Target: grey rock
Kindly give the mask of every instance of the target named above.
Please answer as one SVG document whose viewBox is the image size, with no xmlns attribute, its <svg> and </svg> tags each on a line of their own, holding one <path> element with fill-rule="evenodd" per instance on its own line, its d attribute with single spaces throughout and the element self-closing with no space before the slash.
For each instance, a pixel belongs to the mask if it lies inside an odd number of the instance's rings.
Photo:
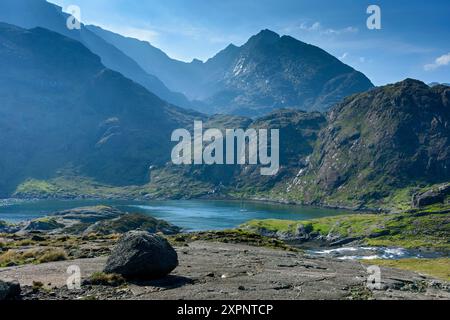
<svg viewBox="0 0 450 320">
<path fill-rule="evenodd" d="M 104 271 L 107 273 L 116 273 L 130 279 L 140 279 L 144 280 L 151 279 L 156 279 L 164 277 L 174 270 L 178 265 L 178 257 L 176 252 L 166 239 L 160 236 L 141 231 L 133 231 L 124 235 L 119 241 L 113 250 L 108 260 Z"/>
<path fill-rule="evenodd" d="M 11 281 L 4 281 L 0 280 L 0 301 L 9 300 L 16 300 L 20 298 L 21 290 L 19 283 Z"/>
<path fill-rule="evenodd" d="M 0 233 L 17 233 L 18 235 L 31 234 L 38 232 L 44 234 L 61 234 L 88 235 L 92 233 L 106 235 L 118 233 L 119 234 L 124 234 L 129 231 L 138 230 L 147 231 L 151 233 L 175 234 L 179 233 L 181 229 L 165 221 L 156 219 L 145 214 L 124 212 L 112 207 L 98 205 L 100 206 L 84 207 L 61 211 L 51 214 L 45 217 L 33 220 L 22 224 L 12 225 L 0 221 Z"/>
<path fill-rule="evenodd" d="M 444 202 L 446 197 L 450 195 L 450 184 L 445 184 L 433 189 L 432 189 L 422 193 L 418 193 L 413 196 L 413 207 L 418 208 L 438 203 L 442 203 Z"/>
<path fill-rule="evenodd" d="M 62 228 L 64 225 L 58 222 L 54 219 L 38 219 L 36 220 L 30 221 L 24 228 L 22 231 L 26 232 L 39 231 L 50 231 Z"/>
<path fill-rule="evenodd" d="M 19 225 L 15 225 L 9 224 L 3 221 L 0 221 L 0 233 L 12 234 L 17 232 L 23 227 Z"/>
<path fill-rule="evenodd" d="M 57 212 L 51 215 L 59 220 L 72 221 L 83 223 L 87 223 L 92 224 L 104 220 L 113 219 L 118 217 L 124 213 L 119 210 L 108 206 L 94 206 L 90 207 L 86 207 L 78 208 Z"/>
</svg>

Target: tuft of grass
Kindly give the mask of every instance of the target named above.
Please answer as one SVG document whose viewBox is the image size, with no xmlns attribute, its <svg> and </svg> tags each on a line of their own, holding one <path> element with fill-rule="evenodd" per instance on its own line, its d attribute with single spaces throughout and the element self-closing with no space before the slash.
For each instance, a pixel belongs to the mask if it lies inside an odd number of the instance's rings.
<svg viewBox="0 0 450 320">
<path fill-rule="evenodd" d="M 45 252 L 37 261 L 40 263 L 44 263 L 53 262 L 68 260 L 67 253 L 62 249 L 56 248 L 58 249 L 51 249 Z"/>
<path fill-rule="evenodd" d="M 126 281 L 121 275 L 117 274 L 108 274 L 101 272 L 96 272 L 91 276 L 87 282 L 88 283 L 92 285 L 100 285 L 116 287 L 122 285 L 126 283 Z"/>
<path fill-rule="evenodd" d="M 373 292 L 363 285 L 358 285 L 360 286 L 355 286 L 350 288 L 350 292 L 348 298 L 350 300 L 362 301 L 373 300 Z"/>
<path fill-rule="evenodd" d="M 39 248 L 38 249 L 18 250 L 14 249 L 10 249 L 4 253 L 0 254 L 0 267 L 6 267 L 22 265 L 29 264 L 38 264 L 43 263 L 60 261 L 67 260 L 67 256 L 66 252 L 62 249 L 58 248 L 47 248 L 43 249 Z"/>
<path fill-rule="evenodd" d="M 266 219 L 268 220 L 254 220 L 250 221 L 243 225 L 243 227 L 248 228 L 252 230 L 264 229 L 270 232 L 287 232 L 294 231 L 299 225 L 299 223 L 294 221 L 286 220 Z"/>
<path fill-rule="evenodd" d="M 14 266 L 20 264 L 18 261 L 22 261 L 21 257 L 19 260 L 19 255 L 16 254 L 15 251 L 11 250 L 8 250 L 0 255 L 0 267 L 7 267 Z"/>
<path fill-rule="evenodd" d="M 15 242 L 14 245 L 16 247 L 24 247 L 33 245 L 35 243 L 30 239 L 23 239 L 25 240 L 20 240 Z"/>
<path fill-rule="evenodd" d="M 39 291 L 43 289 L 44 288 L 44 284 L 42 282 L 38 281 L 33 281 L 32 286 L 33 291 Z"/>
</svg>

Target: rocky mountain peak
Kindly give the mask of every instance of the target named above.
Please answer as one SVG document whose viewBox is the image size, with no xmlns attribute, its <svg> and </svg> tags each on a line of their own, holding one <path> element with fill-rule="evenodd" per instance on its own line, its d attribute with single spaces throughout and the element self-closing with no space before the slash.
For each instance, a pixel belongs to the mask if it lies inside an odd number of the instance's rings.
<svg viewBox="0 0 450 320">
<path fill-rule="evenodd" d="M 255 42 L 273 43 L 277 42 L 280 38 L 280 35 L 275 32 L 268 29 L 264 29 L 257 34 L 251 37 L 249 40 L 250 43 Z"/>
</svg>

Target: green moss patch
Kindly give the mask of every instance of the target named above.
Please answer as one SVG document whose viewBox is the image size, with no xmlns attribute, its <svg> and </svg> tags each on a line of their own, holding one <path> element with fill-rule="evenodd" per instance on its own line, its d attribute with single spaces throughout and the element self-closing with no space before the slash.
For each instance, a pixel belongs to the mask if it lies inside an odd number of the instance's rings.
<svg viewBox="0 0 450 320">
<path fill-rule="evenodd" d="M 405 270 L 413 271 L 444 280 L 450 281 L 450 258 L 441 258 L 437 259 L 413 259 L 391 260 L 371 260 L 369 263 L 373 265 L 377 265 Z"/>
</svg>

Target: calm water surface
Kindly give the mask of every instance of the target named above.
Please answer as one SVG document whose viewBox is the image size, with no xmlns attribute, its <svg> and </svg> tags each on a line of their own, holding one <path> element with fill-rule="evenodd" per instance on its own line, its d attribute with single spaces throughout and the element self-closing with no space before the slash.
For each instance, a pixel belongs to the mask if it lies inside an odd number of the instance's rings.
<svg viewBox="0 0 450 320">
<path fill-rule="evenodd" d="M 85 200 L 69 201 L 56 200 L 24 201 L 0 200 L 0 220 L 11 222 L 17 222 L 35 219 L 56 211 L 86 206 L 99 205 L 111 205 L 128 212 L 138 212 L 147 214 L 157 218 L 163 219 L 188 231 L 218 230 L 236 227 L 250 220 L 257 219 L 277 219 L 300 220 L 332 216 L 349 213 L 342 210 L 337 210 L 265 203 L 226 201 L 203 201 L 199 200 L 181 201 L 150 201 L 146 202 L 134 201 L 89 201 Z"/>
</svg>

